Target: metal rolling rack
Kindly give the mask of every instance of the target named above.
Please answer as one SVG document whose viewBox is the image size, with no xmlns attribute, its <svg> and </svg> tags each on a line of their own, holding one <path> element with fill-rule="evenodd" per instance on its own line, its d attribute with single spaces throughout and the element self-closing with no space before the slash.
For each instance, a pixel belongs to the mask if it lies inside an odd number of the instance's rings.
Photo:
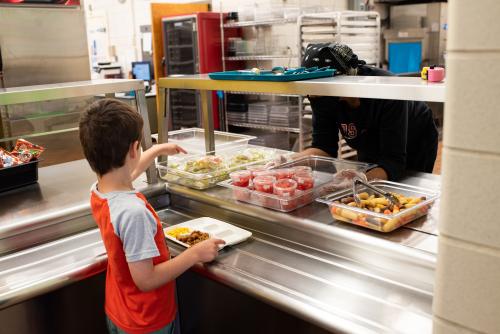
<svg viewBox="0 0 500 334">
<path fill-rule="evenodd" d="M 298 95 L 287 95 L 290 97 L 297 97 L 299 112 L 297 126 L 280 126 L 268 124 L 258 124 L 250 122 L 234 121 L 228 120 L 228 116 L 227 99 L 225 99 L 225 115 L 226 129 L 230 126 L 233 126 L 245 128 L 266 130 L 280 132 L 293 133 L 297 135 L 298 148 L 300 152 L 304 147 L 303 114 L 303 107 L 302 103 L 303 99 Z M 275 25 L 296 24 L 298 18 L 278 18 L 266 20 L 259 20 L 238 22 L 224 23 L 222 7 L 220 11 L 221 23 L 221 41 L 224 41 L 224 30 L 229 29 L 249 27 L 267 27 Z M 224 72 L 226 69 L 226 61 L 255 61 L 257 67 L 259 67 L 259 61 L 287 60 L 289 66 L 293 59 L 298 59 L 300 64 L 300 58 L 299 53 L 283 55 L 258 55 L 226 56 L 225 43 L 222 42 L 221 45 L 223 58 L 222 60 Z M 250 94 L 234 91 L 229 91 L 226 93 L 235 94 Z M 255 95 L 269 95 L 261 93 Z M 253 95 L 254 93 L 249 93 Z"/>
<path fill-rule="evenodd" d="M 366 11 L 335 11 L 325 13 L 305 14 L 300 16 L 297 23 L 298 31 L 298 41 L 299 59 L 302 57 L 306 48 L 309 43 L 316 43 L 339 42 L 348 44 L 358 56 L 361 59 L 366 61 L 368 65 L 380 67 L 380 18 L 379 13 Z M 338 157 L 346 159 L 356 156 L 357 152 L 348 146 L 345 140 L 339 136 L 339 146 Z M 306 99 L 303 103 L 304 109 L 303 114 L 306 115 L 312 112 L 309 104 Z"/>
</svg>

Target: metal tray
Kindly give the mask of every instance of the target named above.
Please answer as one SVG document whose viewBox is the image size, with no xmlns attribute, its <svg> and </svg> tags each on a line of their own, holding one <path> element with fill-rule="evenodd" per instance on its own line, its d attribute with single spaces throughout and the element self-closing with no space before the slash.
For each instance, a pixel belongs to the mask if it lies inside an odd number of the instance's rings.
<svg viewBox="0 0 500 334">
<path fill-rule="evenodd" d="M 409 209 L 405 209 L 396 214 L 388 214 L 378 213 L 368 210 L 343 204 L 337 201 L 348 196 L 352 196 L 352 189 L 348 189 L 324 196 L 316 201 L 329 205 L 330 211 L 334 219 L 340 221 L 357 225 L 382 232 L 390 232 L 427 214 L 430 208 L 439 196 L 438 192 L 418 187 L 387 181 L 372 181 L 369 183 L 385 192 L 398 193 L 405 196 L 418 197 L 426 197 L 422 201 Z M 370 195 L 373 193 L 370 189 L 360 186 L 358 190 L 366 192 Z"/>
<path fill-rule="evenodd" d="M 313 156 L 307 156 L 279 166 L 272 169 L 289 168 L 299 166 L 308 166 L 313 170 L 314 184 L 314 188 L 303 191 L 298 191 L 296 195 L 289 198 L 285 198 L 272 194 L 260 192 L 247 188 L 232 185 L 232 179 L 219 183 L 222 186 L 233 190 L 233 197 L 240 201 L 256 205 L 283 212 L 289 212 L 309 204 L 317 198 L 331 192 L 340 190 L 333 182 L 333 174 L 344 169 L 353 169 L 359 171 L 364 172 L 374 165 L 369 164 L 332 158 Z"/>
<path fill-rule="evenodd" d="M 168 232 L 180 227 L 185 227 L 192 231 L 198 230 L 209 234 L 210 238 L 224 239 L 225 243 L 220 249 L 245 241 L 252 236 L 251 232 L 222 221 L 208 217 L 199 217 L 201 218 L 194 219 L 178 224 L 170 226 L 164 229 L 164 233 L 166 238 L 175 242 L 187 248 L 191 246 L 180 241 L 168 234 Z"/>
<path fill-rule="evenodd" d="M 264 164 L 272 160 L 281 155 L 291 155 L 293 152 L 276 149 L 252 145 L 238 147 L 232 147 L 225 149 L 216 151 L 211 154 L 204 154 L 183 156 L 181 155 L 169 157 L 168 162 L 159 162 L 157 165 L 161 178 L 168 182 L 182 185 L 199 190 L 208 189 L 229 178 L 229 173 L 237 170 L 244 169 L 248 166 L 258 164 Z M 220 168 L 207 172 L 191 172 L 186 170 L 186 164 L 203 159 L 210 159 L 215 156 L 221 158 Z M 234 161 L 234 157 L 240 155 L 254 155 L 247 163 L 243 160 Z"/>
</svg>

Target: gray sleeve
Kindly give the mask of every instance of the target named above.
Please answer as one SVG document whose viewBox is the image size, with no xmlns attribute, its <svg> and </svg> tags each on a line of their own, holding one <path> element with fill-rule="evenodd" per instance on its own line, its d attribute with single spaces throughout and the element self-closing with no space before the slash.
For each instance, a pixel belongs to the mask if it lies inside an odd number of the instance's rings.
<svg viewBox="0 0 500 334">
<path fill-rule="evenodd" d="M 113 222 L 115 232 L 122 242 L 127 262 L 134 262 L 155 257 L 160 255 L 154 239 L 157 231 L 157 224 L 154 217 L 145 206 L 141 207 L 134 205 L 132 205 L 118 214 L 114 223 Z"/>
</svg>

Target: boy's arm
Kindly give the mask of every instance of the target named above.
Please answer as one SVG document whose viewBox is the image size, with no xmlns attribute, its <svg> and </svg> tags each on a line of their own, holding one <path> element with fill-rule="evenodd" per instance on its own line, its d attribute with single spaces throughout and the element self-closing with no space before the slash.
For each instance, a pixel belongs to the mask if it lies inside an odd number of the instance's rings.
<svg viewBox="0 0 500 334">
<path fill-rule="evenodd" d="M 175 144 L 167 143 L 163 144 L 159 144 L 155 145 L 142 153 L 140 160 L 136 168 L 131 174 L 132 180 L 134 180 L 146 170 L 153 162 L 156 157 L 162 155 L 172 155 L 182 153 L 187 153 L 183 148 Z"/>
<path fill-rule="evenodd" d="M 158 288 L 175 279 L 192 266 L 199 262 L 210 262 L 218 255 L 219 245 L 225 244 L 223 240 L 213 239 L 208 239 L 188 249 L 175 258 L 169 260 L 159 264 L 153 265 L 152 259 L 147 259 L 128 263 L 129 268 L 133 281 L 139 289 L 144 292 L 153 290 Z"/>
</svg>

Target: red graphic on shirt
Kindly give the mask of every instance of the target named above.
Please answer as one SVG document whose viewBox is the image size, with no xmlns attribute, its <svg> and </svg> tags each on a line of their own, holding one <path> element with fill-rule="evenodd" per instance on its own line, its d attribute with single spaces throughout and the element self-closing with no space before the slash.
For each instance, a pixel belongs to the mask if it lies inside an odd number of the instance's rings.
<svg viewBox="0 0 500 334">
<path fill-rule="evenodd" d="M 355 124 L 354 123 L 351 123 L 347 124 L 341 124 L 341 128 L 342 134 L 346 139 L 353 139 L 357 137 L 357 129 Z"/>
</svg>

